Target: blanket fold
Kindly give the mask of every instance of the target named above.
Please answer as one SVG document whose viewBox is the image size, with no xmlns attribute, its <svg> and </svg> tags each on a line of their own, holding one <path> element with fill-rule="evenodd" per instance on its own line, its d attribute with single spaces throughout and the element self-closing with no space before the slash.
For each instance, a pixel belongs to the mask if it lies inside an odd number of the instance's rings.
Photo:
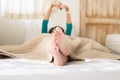
<svg viewBox="0 0 120 80">
<path fill-rule="evenodd" d="M 8 45 L 0 46 L 0 50 L 6 51 L 15 56 L 19 58 L 23 58 L 37 60 L 45 61 L 50 62 L 52 60 L 52 56 L 49 54 L 48 50 L 46 50 L 49 44 L 49 41 L 52 40 L 52 35 L 50 34 L 41 34 L 37 36 L 36 36 L 31 39 L 27 41 L 23 44 L 17 45 Z M 88 59 L 99 58 L 103 58 L 116 59 L 120 59 L 120 55 L 114 54 L 111 53 L 107 48 L 93 40 L 86 38 L 77 37 L 69 36 L 65 36 L 65 38 L 64 42 L 63 42 L 66 47 L 70 49 L 71 53 L 70 54 L 70 58 L 73 59 L 83 59 L 90 58 Z"/>
</svg>

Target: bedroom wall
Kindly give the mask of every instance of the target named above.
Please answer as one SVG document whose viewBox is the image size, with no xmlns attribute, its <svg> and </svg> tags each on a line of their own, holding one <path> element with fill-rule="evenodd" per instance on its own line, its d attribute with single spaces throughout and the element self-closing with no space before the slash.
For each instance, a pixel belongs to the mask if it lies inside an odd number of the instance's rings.
<svg viewBox="0 0 120 80">
<path fill-rule="evenodd" d="M 16 44 L 21 44 L 27 40 L 28 40 L 36 35 L 40 34 L 41 28 L 40 29 L 41 21 L 42 20 L 23 20 L 25 19 L 17 20 L 12 20 L 4 19 L 0 19 L 0 45 Z"/>
</svg>

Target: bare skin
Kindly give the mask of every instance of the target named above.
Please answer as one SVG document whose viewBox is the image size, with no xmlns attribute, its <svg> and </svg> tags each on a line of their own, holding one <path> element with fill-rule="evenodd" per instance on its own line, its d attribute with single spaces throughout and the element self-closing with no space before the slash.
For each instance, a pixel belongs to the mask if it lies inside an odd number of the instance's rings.
<svg viewBox="0 0 120 80">
<path fill-rule="evenodd" d="M 55 30 L 53 35 L 55 40 L 56 45 L 59 46 L 60 50 L 64 56 L 68 56 L 70 53 L 69 49 L 63 44 L 63 43 L 65 36 L 65 35 L 59 27 L 57 27 L 56 30 Z"/>
<path fill-rule="evenodd" d="M 67 57 L 61 54 L 61 53 L 58 46 L 56 45 L 54 41 L 53 41 L 50 46 L 49 49 L 50 53 L 53 57 L 54 59 L 54 63 L 53 61 L 54 65 L 61 66 L 65 65 L 67 62 Z"/>
<path fill-rule="evenodd" d="M 61 66 L 66 64 L 68 60 L 68 55 L 70 54 L 70 50 L 65 46 L 63 42 L 65 37 L 65 35 L 60 28 L 56 28 L 52 34 L 53 35 L 53 39 L 49 48 L 49 51 L 52 56 L 53 56 L 54 60 L 53 64 L 54 63 L 56 65 L 57 65 Z M 52 12 L 52 8 L 55 7 L 59 9 L 65 9 L 67 18 L 66 17 L 66 22 L 67 24 L 71 23 L 71 17 L 69 11 L 69 7 L 67 5 L 60 3 L 54 3 L 56 4 L 52 4 L 45 15 L 44 19 L 47 20 L 49 20 L 51 12 Z"/>
<path fill-rule="evenodd" d="M 62 66 L 66 64 L 68 60 L 68 56 L 70 53 L 69 49 L 65 47 L 64 43 L 63 45 L 63 41 L 65 37 L 65 36 L 61 29 L 60 28 L 56 28 L 52 34 L 53 35 L 53 39 L 50 46 L 49 47 L 49 51 L 52 56 L 53 56 L 54 60 L 54 62 L 53 63 L 58 66 Z"/>
<path fill-rule="evenodd" d="M 67 24 L 72 23 L 71 16 L 70 17 L 69 7 L 66 5 L 59 2 L 59 3 L 52 4 L 49 8 L 44 17 L 45 20 L 49 20 L 51 13 L 53 8 L 55 7 L 61 10 L 61 9 L 65 9 L 66 13 L 66 18 L 67 16 L 66 21 Z"/>
</svg>

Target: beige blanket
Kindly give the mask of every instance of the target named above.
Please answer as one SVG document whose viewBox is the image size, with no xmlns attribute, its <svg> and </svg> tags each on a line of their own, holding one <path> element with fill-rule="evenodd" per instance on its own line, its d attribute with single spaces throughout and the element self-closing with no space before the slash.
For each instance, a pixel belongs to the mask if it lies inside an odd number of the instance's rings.
<svg viewBox="0 0 120 80">
<path fill-rule="evenodd" d="M 47 62 L 51 61 L 52 57 L 50 54 L 49 55 L 46 49 L 48 46 L 51 39 L 52 41 L 52 37 L 51 34 L 41 34 L 33 38 L 28 41 L 27 40 L 24 44 L 18 45 L 8 45 L 0 46 L 0 50 L 3 50 L 8 52 L 15 56 L 16 56 L 20 58 L 32 59 L 37 60 L 47 61 Z M 90 58 L 88 59 L 99 58 L 103 58 L 116 59 L 120 59 L 120 55 L 118 55 L 110 53 L 110 52 L 107 48 L 96 42 L 90 39 L 86 38 L 77 37 L 69 36 L 64 36 L 66 37 L 64 41 L 64 43 L 71 51 L 70 57 L 73 59 L 83 59 Z"/>
</svg>

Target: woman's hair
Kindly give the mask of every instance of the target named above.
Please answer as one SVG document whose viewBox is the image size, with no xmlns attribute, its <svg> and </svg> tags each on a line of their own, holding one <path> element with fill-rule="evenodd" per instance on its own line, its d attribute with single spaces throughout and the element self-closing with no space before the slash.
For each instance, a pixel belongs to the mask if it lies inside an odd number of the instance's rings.
<svg viewBox="0 0 120 80">
<path fill-rule="evenodd" d="M 49 31 L 49 33 L 53 33 L 54 29 L 58 27 L 63 31 L 64 34 L 64 29 L 63 28 L 59 26 L 54 26 L 56 27 L 52 27 Z"/>
</svg>

